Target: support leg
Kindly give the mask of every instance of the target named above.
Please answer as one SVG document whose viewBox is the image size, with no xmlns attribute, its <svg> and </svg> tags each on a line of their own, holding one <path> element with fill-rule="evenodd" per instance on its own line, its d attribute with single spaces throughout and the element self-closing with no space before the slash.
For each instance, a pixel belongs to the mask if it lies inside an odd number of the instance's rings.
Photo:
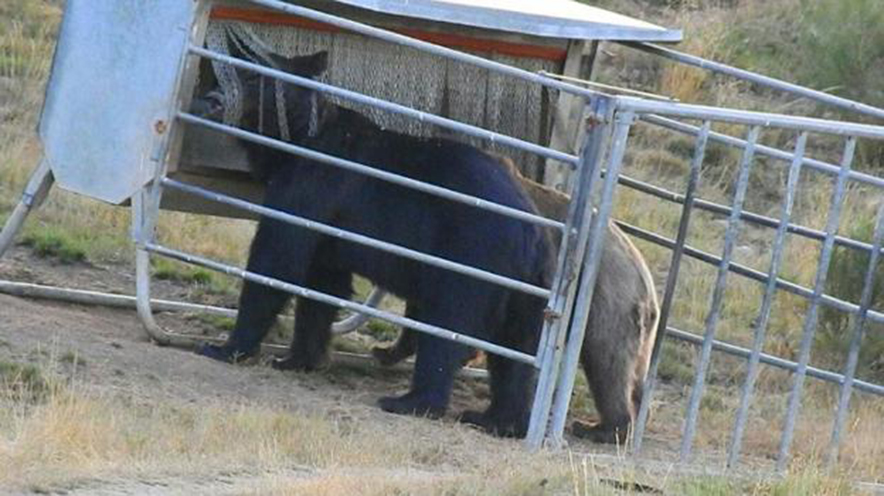
<svg viewBox="0 0 884 496">
<path fill-rule="evenodd" d="M 26 218 L 32 210 L 39 207 L 45 199 L 54 181 L 48 162 L 44 158 L 32 174 L 25 188 L 20 201 L 8 219 L 0 234 L 0 259 L 12 244 L 14 238 L 21 228 Z"/>
<path fill-rule="evenodd" d="M 178 345 L 189 344 L 193 341 L 186 336 L 174 334 L 162 328 L 154 319 L 150 301 L 150 262 L 149 253 L 144 247 L 145 243 L 152 241 L 156 220 L 159 213 L 159 186 L 151 186 L 132 196 L 132 232 L 136 245 L 136 305 L 138 317 L 150 339 L 161 345 Z"/>
</svg>

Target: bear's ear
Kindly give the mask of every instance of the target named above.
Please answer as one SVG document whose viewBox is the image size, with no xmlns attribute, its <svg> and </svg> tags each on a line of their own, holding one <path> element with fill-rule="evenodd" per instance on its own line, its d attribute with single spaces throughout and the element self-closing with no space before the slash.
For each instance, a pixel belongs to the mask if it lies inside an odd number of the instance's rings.
<svg viewBox="0 0 884 496">
<path fill-rule="evenodd" d="M 307 77 L 317 77 L 326 71 L 328 63 L 328 51 L 322 51 L 311 55 L 291 57 L 291 58 L 270 54 L 275 65 L 290 73 L 296 74 Z"/>
<path fill-rule="evenodd" d="M 314 77 L 321 75 L 328 69 L 328 51 L 321 51 L 307 57 L 309 61 L 308 64 L 310 68 L 310 75 Z"/>
</svg>

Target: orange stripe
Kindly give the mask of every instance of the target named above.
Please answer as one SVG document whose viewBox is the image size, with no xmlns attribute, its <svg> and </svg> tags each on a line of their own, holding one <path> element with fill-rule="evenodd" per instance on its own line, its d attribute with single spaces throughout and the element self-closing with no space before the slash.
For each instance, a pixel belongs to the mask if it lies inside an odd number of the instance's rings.
<svg viewBox="0 0 884 496">
<path fill-rule="evenodd" d="M 451 48 L 458 48 L 473 51 L 495 53 L 525 58 L 550 60 L 563 63 L 568 53 L 565 49 L 526 44 L 476 38 L 452 34 L 436 33 L 412 29 L 393 29 L 391 30 L 415 38 Z M 266 11 L 266 10 L 229 7 L 215 7 L 210 14 L 211 19 L 241 21 L 255 23 L 291 26 L 326 32 L 342 32 L 343 30 L 335 26 L 295 16 Z"/>
</svg>

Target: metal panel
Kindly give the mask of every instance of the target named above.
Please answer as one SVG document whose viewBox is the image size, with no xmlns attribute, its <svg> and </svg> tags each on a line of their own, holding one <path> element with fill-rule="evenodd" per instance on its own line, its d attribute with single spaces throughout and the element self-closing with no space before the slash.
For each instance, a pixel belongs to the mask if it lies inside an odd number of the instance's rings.
<svg viewBox="0 0 884 496">
<path fill-rule="evenodd" d="M 662 346 L 672 306 L 680 268 L 700 177 L 700 172 L 705 156 L 711 125 L 711 121 L 705 121 L 699 131 L 696 140 L 692 162 L 683 202 L 683 206 L 676 239 L 672 252 L 669 272 L 666 278 L 658 323 L 658 334 L 655 339 L 648 371 L 645 379 L 642 397 L 634 428 L 634 450 L 637 454 L 641 451 L 646 424 L 648 420 L 651 399 L 656 385 L 657 372 L 661 356 Z"/>
<path fill-rule="evenodd" d="M 682 40 L 681 30 L 668 29 L 633 18 L 571 0 L 433 0 L 337 0 L 342 3 L 387 14 L 437 21 L 538 36 L 573 39 L 584 39 L 664 41 L 675 42 Z"/>
<path fill-rule="evenodd" d="M 39 131 L 50 166 L 59 185 L 66 189 L 112 203 L 120 203 L 128 198 L 153 177 L 156 165 L 163 152 L 161 144 L 171 118 L 183 59 L 195 21 L 197 3 L 177 0 L 68 0 L 55 57 Z"/>
<path fill-rule="evenodd" d="M 755 153 L 755 148 L 761 129 L 757 126 L 750 129 L 747 139 L 748 144 L 743 155 L 734 195 L 732 212 L 728 219 L 725 235 L 723 252 L 711 299 L 710 309 L 705 322 L 704 340 L 696 367 L 695 374 L 684 425 L 679 458 L 680 462 L 687 462 L 690 456 L 698 417 L 711 357 L 712 345 L 721 313 L 733 249 L 740 230 L 740 216 L 747 191 Z"/>
</svg>

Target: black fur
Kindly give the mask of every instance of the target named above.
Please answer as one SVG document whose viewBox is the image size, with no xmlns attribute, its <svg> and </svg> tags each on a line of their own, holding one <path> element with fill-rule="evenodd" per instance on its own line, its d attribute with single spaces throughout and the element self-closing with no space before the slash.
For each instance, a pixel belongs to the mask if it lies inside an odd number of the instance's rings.
<svg viewBox="0 0 884 496">
<path fill-rule="evenodd" d="M 266 148 L 249 145 L 250 163 L 266 180 L 266 206 L 541 286 L 549 286 L 551 247 L 542 230 L 536 226 L 347 171 Z M 352 295 L 351 274 L 359 274 L 405 300 L 409 317 L 485 339 L 529 353 L 535 353 L 542 320 L 544 301 L 468 277 L 263 217 L 251 246 L 247 270 L 347 299 Z M 291 141 L 326 153 L 528 211 L 535 209 L 523 190 L 492 158 L 476 148 L 450 140 L 419 138 L 384 130 L 359 113 L 324 102 L 308 90 L 286 85 L 285 94 Z M 463 345 L 422 334 L 418 337 L 416 362 L 410 392 L 403 396 L 382 398 L 379 403 L 385 411 L 439 417 L 447 411 L 454 375 L 468 351 Z M 469 418 L 496 434 L 522 436 L 526 430 L 533 380 L 532 367 L 496 357 L 490 361 L 492 400 L 487 412 Z M 200 353 L 224 361 L 255 353 L 277 314 L 289 299 L 288 293 L 246 281 L 240 297 L 240 310 L 234 332 L 223 346 L 203 346 Z M 275 363 L 276 368 L 310 371 L 320 367 L 327 358 L 330 330 L 337 308 L 303 298 L 298 301 L 294 336 L 289 357 Z M 279 138 L 274 81 L 253 76 L 246 80 L 242 127 L 254 131 L 262 121 L 264 133 Z M 274 58 L 273 63 L 291 72 L 312 77 L 321 73 L 327 60 L 324 54 L 290 59 Z M 319 123 L 317 135 L 309 136 L 310 118 Z M 264 86 L 264 108 L 259 108 L 257 95 Z"/>
</svg>

